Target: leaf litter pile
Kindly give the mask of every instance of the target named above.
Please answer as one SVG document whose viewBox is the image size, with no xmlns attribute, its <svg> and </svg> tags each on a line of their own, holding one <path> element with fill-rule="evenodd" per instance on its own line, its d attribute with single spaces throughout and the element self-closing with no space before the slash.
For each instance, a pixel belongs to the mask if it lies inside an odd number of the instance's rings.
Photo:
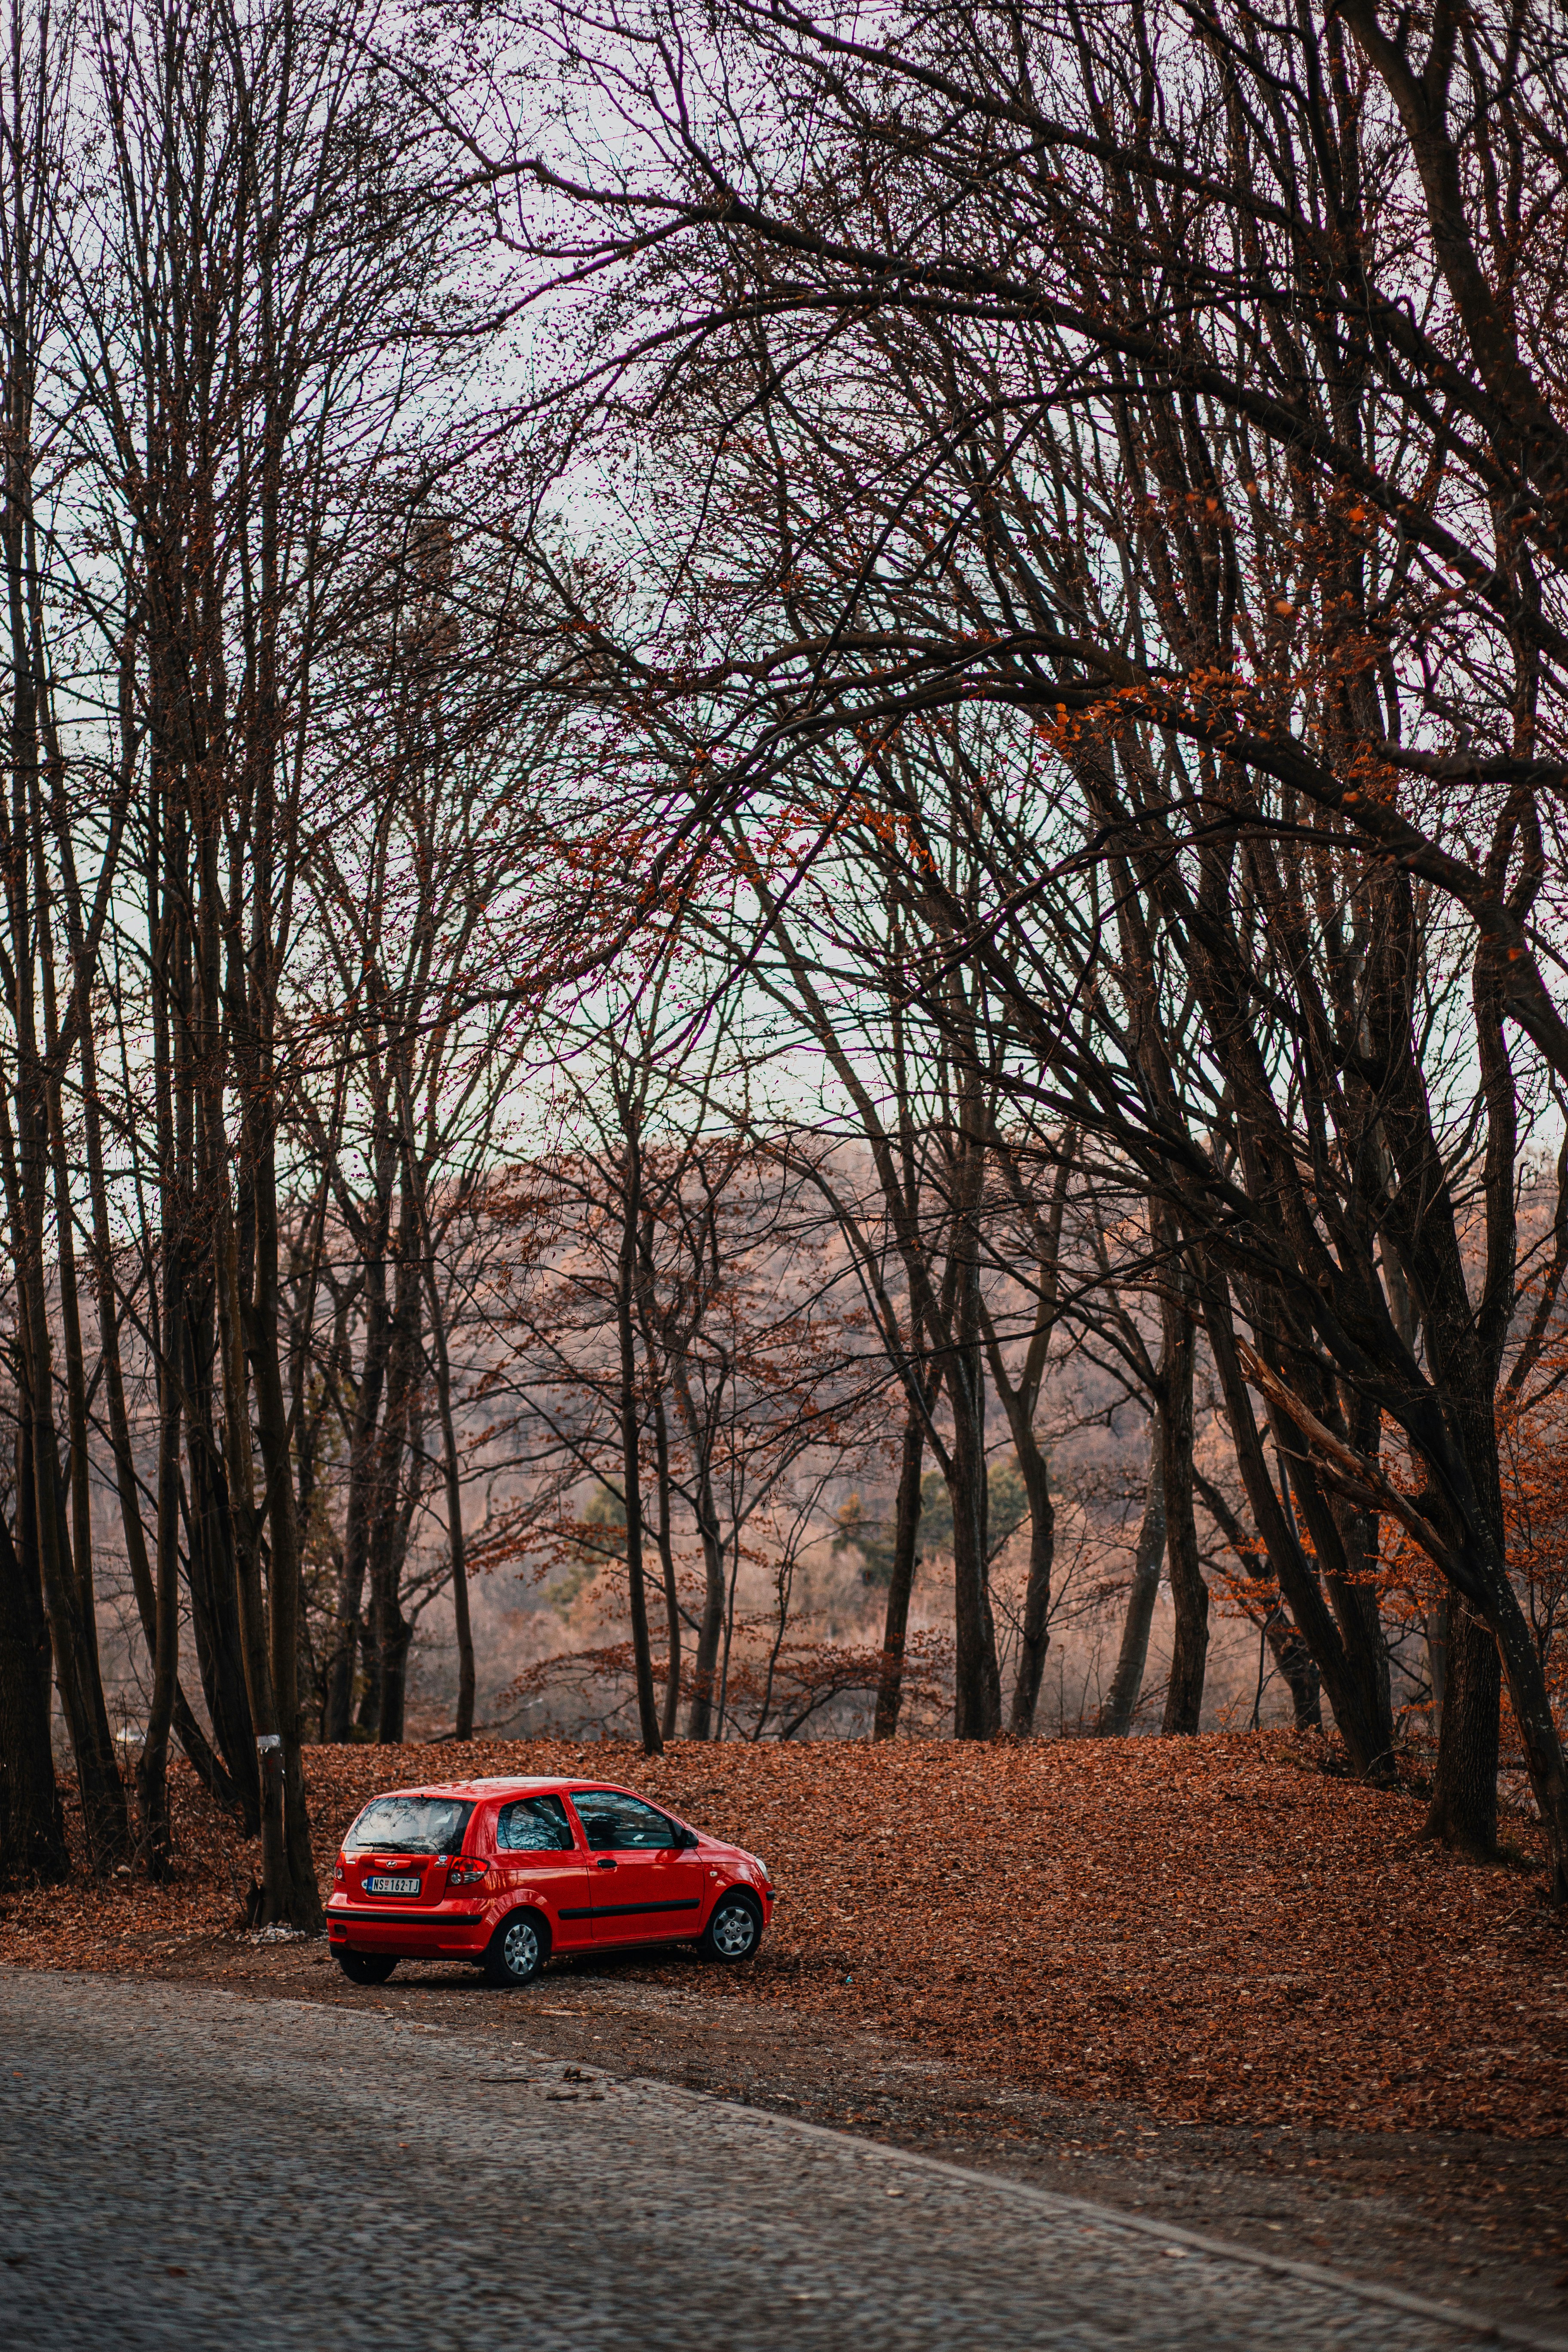
<svg viewBox="0 0 1568 2352">
<path fill-rule="evenodd" d="M 1320 1744 L 1269 1734 L 1127 1742 L 678 1744 L 652 1763 L 624 1745 L 541 1742 L 306 1749 L 305 1762 L 324 1890 L 342 1829 L 370 1793 L 477 1775 L 555 1771 L 626 1783 L 766 1858 L 783 1897 L 757 1962 L 700 1975 L 702 1997 L 786 2006 L 830 2058 L 833 2032 L 868 2027 L 932 2053 L 1070 2100 L 1123 2100 L 1167 2121 L 1481 2129 L 1523 2137 L 1559 2136 L 1568 2123 L 1568 1932 L 1548 1914 L 1531 1856 L 1489 1870 L 1460 1864 L 1421 1839 L 1422 1802 L 1328 1775 Z M 0 1959 L 26 1965 L 218 1974 L 236 1948 L 239 1906 L 258 1859 L 182 1765 L 172 1775 L 179 1867 L 171 1886 L 71 1885 L 0 1898 Z M 612 1964 L 658 1977 L 661 1964 L 647 1957 Z"/>
</svg>

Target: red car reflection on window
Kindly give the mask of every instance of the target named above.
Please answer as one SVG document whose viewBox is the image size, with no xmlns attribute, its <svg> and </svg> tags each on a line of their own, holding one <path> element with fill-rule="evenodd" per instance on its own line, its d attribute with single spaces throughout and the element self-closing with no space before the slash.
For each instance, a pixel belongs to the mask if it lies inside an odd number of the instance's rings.
<svg viewBox="0 0 1568 2352">
<path fill-rule="evenodd" d="M 754 1955 L 773 1911 L 774 1893 L 765 1864 L 753 1854 L 709 1837 L 631 1790 L 581 1779 L 521 1778 L 479 1780 L 388 1792 L 368 1802 L 345 1834 L 327 1908 L 331 1946 L 344 1974 L 356 1984 L 383 1983 L 401 1958 L 462 1959 L 480 1966 L 497 1987 L 526 1985 L 552 1955 L 691 1940 L 714 1959 L 735 1963 Z"/>
</svg>

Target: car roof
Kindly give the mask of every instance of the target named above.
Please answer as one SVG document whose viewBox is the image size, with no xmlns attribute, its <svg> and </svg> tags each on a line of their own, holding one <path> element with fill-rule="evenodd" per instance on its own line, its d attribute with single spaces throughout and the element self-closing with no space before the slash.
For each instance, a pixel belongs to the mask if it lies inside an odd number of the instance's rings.
<svg viewBox="0 0 1568 2352">
<path fill-rule="evenodd" d="M 430 1798 L 476 1801 L 503 1790 L 522 1793 L 547 1792 L 570 1792 L 575 1789 L 603 1789 L 630 1795 L 637 1794 L 622 1784 L 607 1783 L 584 1772 L 572 1775 L 527 1776 L 523 1775 L 491 1776 L 442 1783 L 427 1782 L 407 1787 L 376 1790 L 365 1802 L 373 1802 L 390 1798 Z"/>
</svg>

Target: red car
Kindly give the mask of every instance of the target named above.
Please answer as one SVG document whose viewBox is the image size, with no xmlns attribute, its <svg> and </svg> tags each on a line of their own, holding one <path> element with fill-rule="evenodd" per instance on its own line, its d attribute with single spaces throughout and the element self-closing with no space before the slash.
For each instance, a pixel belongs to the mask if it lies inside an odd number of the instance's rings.
<svg viewBox="0 0 1568 2352">
<path fill-rule="evenodd" d="M 752 1957 L 772 1916 L 774 1894 L 765 1864 L 749 1853 L 704 1835 L 629 1790 L 573 1779 L 509 1778 L 471 1780 L 384 1793 L 366 1804 L 344 1837 L 327 1907 L 331 1946 L 343 1973 L 355 1984 L 383 1983 L 401 1958 L 463 1959 L 483 1967 L 489 1982 L 502 1988 L 528 1984 L 551 1956 L 694 1940 L 708 1957 L 731 1963 Z"/>
</svg>

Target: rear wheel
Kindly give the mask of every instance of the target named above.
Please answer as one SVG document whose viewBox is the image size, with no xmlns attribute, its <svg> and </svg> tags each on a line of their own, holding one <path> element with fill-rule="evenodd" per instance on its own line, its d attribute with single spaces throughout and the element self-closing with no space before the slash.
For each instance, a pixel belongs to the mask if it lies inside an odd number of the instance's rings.
<svg viewBox="0 0 1568 2352">
<path fill-rule="evenodd" d="M 389 1979 L 397 1964 L 396 1956 L 355 1951 L 345 1946 L 334 1946 L 334 1956 L 341 1970 L 351 1982 L 359 1985 L 380 1985 Z"/>
<path fill-rule="evenodd" d="M 719 1897 L 698 1947 L 704 1957 L 731 1965 L 752 1958 L 760 1942 L 763 1926 L 762 1909 L 754 1895 L 732 1887 Z"/>
<path fill-rule="evenodd" d="M 503 1989 L 525 1986 L 538 1975 L 547 1956 L 546 1932 L 541 1920 L 534 1915 L 521 1912 L 502 1922 L 491 1940 L 484 1963 L 487 1980 L 493 1986 Z"/>
</svg>

